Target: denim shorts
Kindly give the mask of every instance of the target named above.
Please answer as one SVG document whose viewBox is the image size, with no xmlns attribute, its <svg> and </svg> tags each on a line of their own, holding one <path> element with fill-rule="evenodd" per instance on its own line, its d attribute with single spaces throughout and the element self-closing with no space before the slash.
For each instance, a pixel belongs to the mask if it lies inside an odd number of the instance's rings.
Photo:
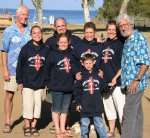
<svg viewBox="0 0 150 138">
<path fill-rule="evenodd" d="M 52 112 L 67 113 L 71 102 L 72 94 L 69 93 L 57 92 L 52 91 Z"/>
</svg>

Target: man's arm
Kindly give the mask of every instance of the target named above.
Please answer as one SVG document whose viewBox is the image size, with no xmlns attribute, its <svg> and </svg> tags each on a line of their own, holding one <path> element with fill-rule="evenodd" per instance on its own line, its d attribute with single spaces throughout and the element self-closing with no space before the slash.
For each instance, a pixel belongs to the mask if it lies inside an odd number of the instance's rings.
<svg viewBox="0 0 150 138">
<path fill-rule="evenodd" d="M 7 65 L 7 59 L 8 55 L 7 52 L 2 52 L 2 62 L 3 72 L 3 76 L 5 81 L 9 81 L 10 80 L 10 76 Z"/>
<path fill-rule="evenodd" d="M 131 83 L 129 86 L 129 89 L 128 89 L 131 94 L 134 94 L 135 93 L 139 83 L 141 80 L 144 74 L 145 74 L 149 67 L 148 65 L 142 64 L 140 67 L 140 69 L 136 76 L 136 77 Z"/>
</svg>

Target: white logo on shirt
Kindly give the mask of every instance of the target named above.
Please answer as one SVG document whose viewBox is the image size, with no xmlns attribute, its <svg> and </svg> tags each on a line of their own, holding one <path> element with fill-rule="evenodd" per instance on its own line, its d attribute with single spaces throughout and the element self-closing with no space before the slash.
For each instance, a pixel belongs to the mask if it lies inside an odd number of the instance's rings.
<svg viewBox="0 0 150 138">
<path fill-rule="evenodd" d="M 11 43 L 20 43 L 21 42 L 21 38 L 17 36 L 13 36 L 15 37 L 12 37 L 11 41 L 13 42 Z"/>
</svg>

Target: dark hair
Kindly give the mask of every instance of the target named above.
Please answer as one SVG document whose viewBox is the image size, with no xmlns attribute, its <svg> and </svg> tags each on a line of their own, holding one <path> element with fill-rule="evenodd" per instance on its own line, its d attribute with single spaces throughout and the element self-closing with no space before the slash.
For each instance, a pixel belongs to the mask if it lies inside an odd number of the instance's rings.
<svg viewBox="0 0 150 138">
<path fill-rule="evenodd" d="M 60 33 L 62 34 L 58 34 L 57 39 L 57 43 L 59 41 L 61 37 L 66 37 L 69 43 L 69 47 L 70 45 L 70 37 L 68 33 Z"/>
<path fill-rule="evenodd" d="M 84 31 L 88 28 L 92 28 L 95 32 L 96 30 L 96 25 L 92 22 L 88 22 L 84 24 Z"/>
<path fill-rule="evenodd" d="M 31 28 L 30 34 L 32 34 L 32 32 L 34 28 L 38 28 L 41 32 L 42 33 L 43 32 L 42 28 L 38 25 L 33 25 Z M 43 44 L 43 36 L 39 42 L 35 42 L 40 45 L 41 44 Z"/>
<path fill-rule="evenodd" d="M 81 59 L 82 63 L 83 62 L 87 60 L 92 60 L 93 61 L 97 58 L 92 54 L 88 53 L 84 55 Z"/>
<path fill-rule="evenodd" d="M 38 28 L 41 32 L 43 32 L 42 28 L 38 25 L 33 25 L 31 28 L 30 34 L 31 32 L 31 35 L 34 28 Z"/>
<path fill-rule="evenodd" d="M 117 30 L 117 24 L 115 20 L 109 20 L 107 23 L 106 28 L 107 30 L 109 25 L 114 25 L 116 28 Z"/>
<path fill-rule="evenodd" d="M 116 34 L 118 39 L 120 40 L 121 39 L 121 35 L 119 29 L 117 25 L 117 22 L 115 20 L 112 20 L 108 21 L 108 22 L 106 26 L 106 28 L 107 30 L 109 25 L 114 25 L 116 28 Z"/>
</svg>

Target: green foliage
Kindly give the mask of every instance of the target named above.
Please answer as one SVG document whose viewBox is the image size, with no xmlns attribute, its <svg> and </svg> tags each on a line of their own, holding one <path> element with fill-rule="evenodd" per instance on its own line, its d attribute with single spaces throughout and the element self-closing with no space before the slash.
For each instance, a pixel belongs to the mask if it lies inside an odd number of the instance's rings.
<svg viewBox="0 0 150 138">
<path fill-rule="evenodd" d="M 99 18 L 97 19 L 112 19 L 116 17 L 117 16 L 118 16 L 122 2 L 124 1 L 122 0 L 104 0 L 103 6 L 100 8 L 99 8 L 97 17 Z M 150 0 L 130 0 L 129 4 L 128 2 L 128 9 L 127 7 L 128 11 L 127 9 L 128 14 L 135 16 L 142 17 L 146 17 L 150 18 Z"/>
<path fill-rule="evenodd" d="M 132 0 L 129 2 L 128 9 L 128 13 L 132 15 L 142 17 L 146 17 L 150 18 L 150 0 Z"/>
<path fill-rule="evenodd" d="M 38 8 L 41 8 L 42 2 L 44 0 L 32 0 L 34 6 Z"/>
<path fill-rule="evenodd" d="M 88 0 L 89 6 L 94 7 L 95 3 L 95 0 Z"/>
</svg>

